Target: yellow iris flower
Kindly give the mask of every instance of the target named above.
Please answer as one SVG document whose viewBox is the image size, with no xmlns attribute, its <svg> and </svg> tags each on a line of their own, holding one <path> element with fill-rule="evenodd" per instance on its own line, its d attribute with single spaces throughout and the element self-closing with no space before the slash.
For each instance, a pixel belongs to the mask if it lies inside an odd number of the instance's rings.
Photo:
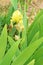
<svg viewBox="0 0 43 65">
<path fill-rule="evenodd" d="M 11 20 L 12 22 L 16 22 L 17 23 L 20 22 L 20 20 L 22 20 L 23 19 L 23 17 L 21 13 L 19 10 L 16 10 L 13 14 L 13 15 L 12 15 Z M 23 22 L 21 21 L 21 22 Z"/>
<path fill-rule="evenodd" d="M 13 23 L 17 22 L 16 23 L 18 24 L 15 25 L 16 29 L 22 31 L 24 28 L 23 21 L 23 17 L 20 11 L 18 10 L 16 10 L 13 14 L 11 18 L 11 24 L 13 28 Z"/>
</svg>

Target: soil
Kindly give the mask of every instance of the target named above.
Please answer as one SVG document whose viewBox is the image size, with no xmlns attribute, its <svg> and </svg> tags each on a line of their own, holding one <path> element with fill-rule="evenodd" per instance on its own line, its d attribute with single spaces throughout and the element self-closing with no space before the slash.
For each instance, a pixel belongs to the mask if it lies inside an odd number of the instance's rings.
<svg viewBox="0 0 43 65">
<path fill-rule="evenodd" d="M 8 6 L 10 2 L 10 0 L 0 0 L 0 5 L 4 7 L 4 6 Z"/>
</svg>

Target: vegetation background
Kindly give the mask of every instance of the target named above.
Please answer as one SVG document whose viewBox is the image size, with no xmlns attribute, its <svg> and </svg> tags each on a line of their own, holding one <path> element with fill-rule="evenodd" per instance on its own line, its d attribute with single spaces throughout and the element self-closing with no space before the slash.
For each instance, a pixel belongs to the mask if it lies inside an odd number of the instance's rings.
<svg viewBox="0 0 43 65">
<path fill-rule="evenodd" d="M 41 9 L 43 9 L 43 0 L 32 0 L 32 3 L 30 4 L 27 2 L 28 5 L 29 5 L 29 7 L 27 11 L 27 15 L 29 17 L 30 25 L 34 19 L 34 17 L 36 14 Z M 0 0 L 0 13 L 1 15 L 6 15 L 6 13 L 8 11 L 8 9 L 11 4 L 10 0 Z M 32 12 L 32 8 L 34 8 L 34 11 Z M 31 12 L 32 12 L 32 15 Z M 3 3 L 3 4 L 2 4 Z M 30 16 L 31 15 L 31 16 Z"/>
<path fill-rule="evenodd" d="M 23 64 L 25 65 L 29 63 L 29 65 L 30 65 L 30 62 L 31 60 L 33 61 L 31 62 L 32 64 L 31 65 L 34 65 L 34 62 L 35 62 L 35 65 L 43 65 L 43 44 L 42 43 L 43 43 L 43 0 L 32 0 L 31 3 L 30 2 L 28 3 L 28 0 L 20 0 L 20 2 L 17 3 L 18 4 L 18 6 L 17 6 L 19 8 L 19 5 L 20 5 L 21 1 L 25 2 L 26 1 L 26 3 L 25 4 L 26 6 L 29 6 L 27 7 L 27 10 L 26 7 L 24 6 L 25 9 L 23 9 L 23 7 L 21 5 L 23 12 L 22 12 L 24 16 L 23 15 L 24 31 L 22 33 L 21 32 L 16 33 L 17 32 L 17 30 L 16 31 L 14 25 L 17 25 L 15 24 L 13 25 L 13 28 L 11 27 L 10 20 L 11 19 L 11 16 L 14 10 L 14 8 L 16 9 L 16 5 L 14 3 L 16 2 L 16 0 L 11 0 L 11 2 L 10 2 L 10 0 L 0 0 L 0 34 L 2 35 L 0 36 L 0 48 L 1 50 L 0 50 L 0 59 L 2 59 L 2 62 L 0 61 L 0 65 L 5 65 L 6 64 L 6 65 L 11 65 L 12 64 L 12 65 L 17 65 L 18 64 L 18 65 L 23 65 Z M 19 35 L 20 36 L 20 39 L 17 41 L 15 40 L 15 33 L 16 33 L 16 35 Z M 27 23 L 30 23 L 31 24 L 32 23 L 32 25 L 29 28 Z M 13 5 L 14 6 L 14 8 L 9 5 Z M 39 14 L 36 16 L 36 14 L 39 12 Z M 34 18 L 35 16 L 37 17 L 35 18 L 35 21 Z M 26 9 L 26 12 L 24 11 Z M 11 8 L 9 9 L 9 7 Z M 5 25 L 7 23 L 7 25 Z M 1 31 L 3 32 L 1 33 Z M 2 43 L 4 44 L 2 45 Z M 13 53 L 13 51 L 15 52 Z M 29 60 L 27 61 L 27 59 Z M 3 28 L 3 31 L 2 31 Z M 36 50 L 36 53 L 35 50 Z M 13 3 L 11 4 L 11 3 Z M 26 16 L 26 15 L 28 15 Z M 23 38 L 21 39 L 21 38 Z M 32 43 L 30 44 L 30 43 Z M 25 49 L 25 48 L 27 48 Z M 3 51 L 3 50 L 5 50 Z M 22 52 L 22 51 L 24 51 Z M 30 51 L 28 52 L 28 51 Z M 31 55 L 33 55 L 31 56 Z M 5 56 L 3 57 L 3 56 Z M 8 59 L 8 58 L 10 58 Z M 36 58 L 34 59 L 34 58 Z M 20 59 L 18 60 L 18 59 Z M 16 60 L 14 61 L 14 60 Z M 19 1 L 19 0 L 18 0 Z M 30 1 L 30 0 L 29 1 Z M 23 4 L 23 3 L 22 4 Z M 41 11 L 40 10 L 41 10 Z M 39 11 L 40 11 L 40 12 Z M 23 12 L 24 12 L 24 13 Z M 8 14 L 7 13 L 8 13 Z M 6 15 L 7 14 L 7 15 Z M 2 16 L 1 16 L 2 15 Z M 3 16 L 4 15 L 4 16 Z M 29 22 L 28 22 L 29 21 Z M 33 23 L 32 23 L 33 22 Z M 5 25 L 5 26 L 4 25 Z M 8 34 L 7 34 L 8 33 Z M 21 33 L 21 34 L 20 33 Z M 14 44 L 13 43 L 14 43 Z M 16 43 L 16 44 L 15 43 Z M 41 44 L 42 44 L 42 45 Z M 40 47 L 39 46 L 40 46 Z M 39 48 L 38 47 L 39 47 Z M 15 50 L 15 51 L 14 50 Z M 27 52 L 27 53 L 26 52 Z M 28 58 L 29 58 L 29 59 Z M 22 59 L 23 59 L 23 60 Z M 33 60 L 32 59 L 33 59 Z M 22 61 L 21 61 L 22 60 Z M 25 61 L 26 60 L 26 61 Z"/>
</svg>

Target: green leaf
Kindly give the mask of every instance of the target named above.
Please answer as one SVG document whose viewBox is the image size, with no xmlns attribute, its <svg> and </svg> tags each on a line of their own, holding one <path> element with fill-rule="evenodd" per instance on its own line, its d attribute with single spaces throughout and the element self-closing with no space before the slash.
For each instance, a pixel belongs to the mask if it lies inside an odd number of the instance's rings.
<svg viewBox="0 0 43 65">
<path fill-rule="evenodd" d="M 38 21 L 39 31 L 39 36 L 42 37 L 43 37 L 43 13 L 42 15 L 39 19 Z"/>
<path fill-rule="evenodd" d="M 27 62 L 28 62 L 33 59 L 33 58 L 37 60 L 42 56 L 43 56 L 43 46 L 42 46 L 40 47 L 39 47 L 31 57 Z"/>
<path fill-rule="evenodd" d="M 18 1 L 19 0 L 10 0 L 12 5 L 14 8 L 15 11 L 17 9 Z"/>
<path fill-rule="evenodd" d="M 43 56 L 43 43 L 34 53 L 26 62 L 24 65 L 25 65 L 31 61 L 33 59 L 37 60 L 36 61 L 40 59 L 39 58 Z M 37 62 L 35 62 L 35 63 L 36 63 Z"/>
<path fill-rule="evenodd" d="M 28 44 L 29 44 L 34 36 L 38 31 L 39 29 L 38 22 L 40 22 L 39 19 L 43 14 L 42 15 L 43 11 L 42 9 L 39 14 L 38 12 L 38 14 L 35 18 L 34 22 L 32 24 L 28 29 L 28 34 L 27 32 L 28 38 Z"/>
<path fill-rule="evenodd" d="M 25 49 L 27 46 L 27 29 L 28 25 L 27 20 L 26 12 L 24 10 L 24 18 L 23 18 L 24 30 L 22 33 L 22 38 L 26 39 L 25 40 L 24 43 L 23 47 L 24 46 Z"/>
<path fill-rule="evenodd" d="M 7 14 L 5 20 L 8 25 L 9 25 L 12 14 L 14 10 L 15 9 L 11 6 L 10 6 Z"/>
<path fill-rule="evenodd" d="M 4 57 L 0 63 L 0 65 L 6 65 L 4 64 L 9 65 L 10 65 L 11 62 L 14 56 L 16 51 L 17 51 L 19 43 L 20 43 L 20 40 L 18 41 L 14 44 L 13 44 Z M 9 41 L 10 41 L 10 40 L 9 39 Z M 13 42 L 12 41 L 12 43 L 13 43 Z"/>
<path fill-rule="evenodd" d="M 11 46 L 16 43 L 9 35 L 8 38 L 9 43 Z"/>
<path fill-rule="evenodd" d="M 35 53 L 33 56 L 33 59 L 34 57 L 37 61 L 39 58 L 39 57 L 43 56 L 43 46 L 41 46 Z"/>
<path fill-rule="evenodd" d="M 28 64 L 26 65 L 34 65 L 35 63 L 35 59 L 34 59 Z"/>
<path fill-rule="evenodd" d="M 0 38 L 0 61 L 2 59 L 5 53 L 7 42 L 7 25 L 5 25 L 1 35 Z"/>
<path fill-rule="evenodd" d="M 43 56 L 41 57 L 36 61 L 35 65 L 43 65 Z"/>
<path fill-rule="evenodd" d="M 17 40 L 16 42 L 9 36 L 8 35 L 8 40 L 10 45 L 12 46 L 14 44 L 18 42 Z M 15 59 L 20 53 L 21 53 L 19 49 L 20 48 L 18 48 L 14 56 Z"/>
<path fill-rule="evenodd" d="M 39 39 L 39 30 L 34 36 L 30 43 L 31 43 Z"/>
<path fill-rule="evenodd" d="M 12 64 L 13 65 L 18 65 L 16 64 L 20 65 L 23 65 L 31 56 L 42 43 L 43 42 L 43 38 L 40 38 L 40 39 L 32 43 L 22 52 Z"/>
<path fill-rule="evenodd" d="M 30 27 L 29 26 L 27 34 L 28 36 L 28 44 L 29 44 L 34 36 L 38 31 L 38 25 L 36 21 L 34 21 Z"/>
<path fill-rule="evenodd" d="M 25 45 L 25 40 L 24 37 L 21 41 L 20 46 L 20 50 L 23 51 L 24 50 L 26 46 Z"/>
</svg>

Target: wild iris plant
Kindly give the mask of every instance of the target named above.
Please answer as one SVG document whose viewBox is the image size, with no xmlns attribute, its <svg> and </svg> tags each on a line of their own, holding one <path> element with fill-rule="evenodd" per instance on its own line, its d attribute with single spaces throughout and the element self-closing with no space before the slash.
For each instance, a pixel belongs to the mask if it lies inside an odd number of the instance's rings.
<svg viewBox="0 0 43 65">
<path fill-rule="evenodd" d="M 11 0 L 12 5 L 11 6 L 8 13 L 5 17 L 1 17 L 0 20 L 0 30 L 2 26 L 3 31 L 2 29 L 0 32 L 1 32 L 0 37 L 0 65 L 43 65 L 43 10 L 40 10 L 40 11 L 35 18 L 32 24 L 30 24 L 32 25 L 28 27 L 29 22 L 28 22 L 26 14 L 26 9 L 25 11 L 26 5 L 26 4 L 25 2 L 24 9 L 23 11 L 21 7 L 19 11 L 17 7 L 18 5 L 18 0 Z M 24 2 L 23 0 L 21 1 Z M 3 22 L 3 26 L 2 24 Z M 30 0 L 29 1 L 30 3 Z"/>
</svg>

